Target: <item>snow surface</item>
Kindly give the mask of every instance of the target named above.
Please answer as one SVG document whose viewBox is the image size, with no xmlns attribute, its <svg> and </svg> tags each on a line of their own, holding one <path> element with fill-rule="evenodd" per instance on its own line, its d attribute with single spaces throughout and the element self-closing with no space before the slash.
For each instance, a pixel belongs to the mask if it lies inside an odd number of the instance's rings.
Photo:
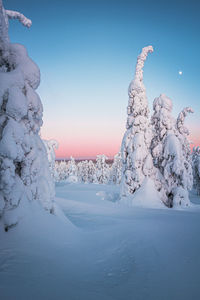
<svg viewBox="0 0 200 300">
<path fill-rule="evenodd" d="M 81 184 L 60 184 L 56 186 L 57 204 L 55 211 L 56 215 L 52 215 L 41 209 L 39 202 L 33 202 L 28 207 L 29 211 L 17 226 L 12 228 L 6 234 L 1 227 L 0 236 L 0 299 L 5 300 L 50 299 L 87 300 L 149 300 L 164 299 L 169 300 L 199 299 L 200 289 L 199 281 L 200 273 L 200 199 L 193 194 L 190 200 L 196 204 L 180 211 L 173 209 L 154 209 L 138 207 L 128 207 L 119 203 L 119 186 L 115 185 Z"/>
</svg>

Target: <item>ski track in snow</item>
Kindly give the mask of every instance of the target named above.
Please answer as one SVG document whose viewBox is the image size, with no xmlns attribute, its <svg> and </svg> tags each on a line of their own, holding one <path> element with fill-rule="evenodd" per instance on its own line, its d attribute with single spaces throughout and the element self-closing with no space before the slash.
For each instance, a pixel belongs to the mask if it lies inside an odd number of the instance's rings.
<svg viewBox="0 0 200 300">
<path fill-rule="evenodd" d="M 110 185 L 80 184 L 61 184 L 56 186 L 57 196 L 57 203 L 67 217 L 66 222 L 38 209 L 37 205 L 33 207 L 31 213 L 24 218 L 18 226 L 11 229 L 9 233 L 0 232 L 0 295 L 2 300 L 52 299 L 83 300 L 129 300 L 164 299 L 169 300 L 199 299 L 200 289 L 199 281 L 200 271 L 200 210 L 198 204 L 200 200 L 192 194 L 192 200 L 197 204 L 188 210 L 157 209 L 131 208 L 116 203 L 119 187 Z"/>
</svg>

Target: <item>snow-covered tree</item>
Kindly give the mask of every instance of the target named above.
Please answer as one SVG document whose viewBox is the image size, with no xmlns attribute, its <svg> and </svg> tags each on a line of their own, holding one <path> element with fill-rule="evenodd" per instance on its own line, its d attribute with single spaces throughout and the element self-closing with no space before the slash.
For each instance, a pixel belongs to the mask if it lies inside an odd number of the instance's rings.
<svg viewBox="0 0 200 300">
<path fill-rule="evenodd" d="M 196 190 L 198 195 L 200 195 L 200 147 L 198 146 L 193 148 L 192 157 L 193 176 L 193 186 L 195 190 Z"/>
<path fill-rule="evenodd" d="M 89 182 L 89 172 L 88 161 L 86 160 L 84 161 L 82 161 L 81 164 L 81 175 L 80 177 L 82 182 L 87 183 Z"/>
<path fill-rule="evenodd" d="M 58 142 L 55 140 L 43 140 L 43 142 L 45 146 L 47 153 L 48 160 L 49 162 L 49 166 L 52 178 L 54 179 L 55 173 L 55 149 L 58 149 Z"/>
<path fill-rule="evenodd" d="M 119 184 L 121 183 L 122 170 L 122 166 L 121 153 L 119 153 L 121 152 L 117 153 L 114 157 L 113 163 L 111 167 L 110 174 L 110 183 Z"/>
<path fill-rule="evenodd" d="M 68 177 L 67 181 L 71 183 L 72 182 L 76 182 L 78 181 L 77 166 L 74 158 L 72 156 L 67 164 L 68 173 Z"/>
<path fill-rule="evenodd" d="M 180 113 L 177 119 L 176 125 L 178 133 L 178 137 L 181 144 L 182 153 L 184 160 L 183 182 L 183 186 L 188 190 L 191 190 L 193 185 L 193 180 L 192 161 L 190 143 L 191 143 L 188 138 L 189 134 L 189 130 L 188 129 L 184 124 L 185 119 L 188 114 L 194 112 L 192 108 L 190 107 L 185 107 Z"/>
<path fill-rule="evenodd" d="M 45 147 L 39 135 L 40 128 L 42 124 L 42 119 L 43 109 L 41 101 L 38 95 L 35 91 L 39 85 L 40 81 L 40 72 L 38 67 L 29 57 L 23 45 L 10 43 L 8 35 L 8 18 L 17 18 L 25 26 L 30 27 L 31 21 L 21 14 L 17 12 L 9 11 L 3 8 L 2 0 L 0 0 L 0 130 L 0 217 L 3 222 L 6 230 L 11 226 L 17 223 L 22 214 L 24 204 L 34 200 L 40 201 L 45 209 L 53 212 L 53 205 L 54 191 L 49 186 L 51 179 Z"/>
<path fill-rule="evenodd" d="M 62 162 L 56 162 L 55 167 L 55 181 L 58 182 L 66 181 L 68 177 L 68 167 L 66 162 L 64 161 L 60 161 Z"/>
<path fill-rule="evenodd" d="M 159 174 L 157 182 L 158 186 L 159 186 L 158 182 L 160 181 L 160 189 L 162 189 L 162 194 L 165 204 L 170 207 L 180 205 L 185 206 L 189 205 L 188 191 L 191 187 L 192 179 L 191 174 L 192 174 L 189 160 L 188 143 L 186 135 L 186 129 L 183 125 L 186 112 L 191 112 L 191 109 L 186 109 L 181 112 L 176 121 L 172 116 L 172 100 L 163 94 L 162 94 L 157 98 L 155 98 L 153 105 L 154 113 L 152 117 L 152 121 L 154 133 L 151 145 L 151 148 L 154 164 L 158 169 Z"/>
<path fill-rule="evenodd" d="M 92 160 L 91 159 L 88 163 L 88 179 L 89 183 L 97 183 L 96 168 L 96 167 Z"/>
<path fill-rule="evenodd" d="M 152 135 L 152 131 L 150 122 L 149 117 L 149 112 L 148 103 L 147 99 L 146 92 L 143 81 L 143 66 L 149 52 L 153 52 L 152 46 L 148 46 L 143 48 L 141 54 L 138 56 L 137 61 L 134 80 L 130 83 L 128 91 L 129 99 L 127 110 L 128 117 L 127 120 L 126 129 L 127 129 L 123 138 L 121 149 L 122 161 L 122 175 L 121 196 L 127 196 L 134 193 L 142 184 L 142 183 L 147 176 L 150 177 L 152 176 L 153 168 L 153 164 L 151 155 L 149 149 L 151 141 Z"/>
<path fill-rule="evenodd" d="M 96 160 L 96 175 L 98 183 L 103 184 L 104 184 L 108 183 L 109 177 L 109 167 L 107 163 L 106 162 L 107 157 L 103 154 L 104 155 L 97 155 Z"/>
</svg>

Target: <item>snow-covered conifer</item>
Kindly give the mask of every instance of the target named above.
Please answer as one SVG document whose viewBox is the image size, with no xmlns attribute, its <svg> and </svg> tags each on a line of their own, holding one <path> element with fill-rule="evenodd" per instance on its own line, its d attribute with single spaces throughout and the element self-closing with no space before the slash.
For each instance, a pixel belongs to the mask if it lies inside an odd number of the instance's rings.
<svg viewBox="0 0 200 300">
<path fill-rule="evenodd" d="M 66 181 L 68 177 L 68 166 L 66 162 L 64 161 L 60 161 L 62 162 L 58 162 L 57 165 L 56 171 L 58 174 L 58 180 L 57 180 L 58 182 L 62 181 Z"/>
<path fill-rule="evenodd" d="M 46 210 L 53 211 L 53 204 L 54 192 L 49 187 L 49 181 L 51 179 L 45 147 L 39 135 L 39 131 L 42 124 L 42 119 L 43 109 L 41 101 L 38 95 L 35 91 L 39 85 L 40 81 L 40 71 L 36 64 L 29 58 L 25 48 L 19 44 L 11 44 L 8 35 L 8 18 L 18 18 L 22 24 L 28 27 L 31 25 L 31 21 L 18 12 L 6 11 L 3 7 L 2 0 L 0 0 L 0 129 L 0 216 L 3 221 L 6 230 L 11 226 L 17 224 L 22 212 L 25 203 L 29 201 L 36 200 L 40 201 Z"/>
<path fill-rule="evenodd" d="M 121 152 L 117 153 L 114 157 L 113 163 L 111 167 L 110 174 L 110 182 L 115 184 L 119 184 L 121 183 L 122 169 L 121 153 L 119 153 Z"/>
<path fill-rule="evenodd" d="M 191 190 L 193 185 L 193 180 L 192 161 L 190 145 L 190 142 L 188 138 L 189 134 L 189 130 L 188 129 L 184 124 L 185 119 L 188 114 L 188 113 L 192 113 L 194 112 L 192 108 L 190 107 L 185 107 L 180 113 L 177 119 L 176 125 L 178 133 L 178 137 L 181 144 L 182 152 L 184 160 L 183 186 L 188 190 Z"/>
<path fill-rule="evenodd" d="M 43 140 L 47 153 L 48 160 L 49 162 L 49 166 L 52 178 L 54 179 L 55 173 L 55 149 L 58 149 L 58 142 L 55 140 Z"/>
<path fill-rule="evenodd" d="M 138 56 L 137 61 L 134 80 L 130 83 L 128 91 L 129 99 L 127 110 L 128 117 L 127 120 L 126 129 L 127 129 L 123 138 L 121 149 L 122 161 L 122 174 L 121 197 L 126 196 L 135 192 L 141 185 L 146 176 L 151 176 L 151 172 L 153 171 L 153 164 L 151 156 L 149 149 L 151 141 L 152 136 L 151 123 L 150 125 L 148 103 L 147 99 L 146 92 L 143 82 L 143 69 L 144 63 L 147 57 L 148 53 L 153 51 L 152 46 L 148 46 L 143 48 L 141 54 Z"/>
<path fill-rule="evenodd" d="M 71 183 L 72 182 L 77 182 L 78 180 L 77 167 L 74 157 L 73 159 L 72 155 L 68 163 L 67 164 L 68 173 L 68 177 L 67 181 Z"/>
<path fill-rule="evenodd" d="M 200 147 L 198 146 L 199 147 L 194 147 L 193 149 L 192 156 L 192 160 L 193 176 L 193 186 L 195 190 L 196 190 L 198 195 L 200 195 Z"/>
<path fill-rule="evenodd" d="M 109 167 L 107 163 L 106 162 L 107 156 L 103 154 L 104 155 L 97 155 L 96 160 L 96 175 L 98 183 L 103 184 L 104 184 L 108 183 L 109 177 Z"/>
<path fill-rule="evenodd" d="M 81 162 L 81 166 L 79 176 L 80 176 L 79 179 L 81 182 L 88 183 L 89 181 L 89 171 L 88 162 L 89 161 L 85 160 Z"/>
<path fill-rule="evenodd" d="M 97 183 L 96 171 L 96 167 L 92 160 L 91 159 L 88 163 L 88 179 L 89 183 Z"/>
<path fill-rule="evenodd" d="M 185 115 L 190 109 L 183 110 L 176 121 L 172 116 L 172 101 L 166 95 L 162 94 L 157 98 L 155 98 L 153 105 L 154 113 L 152 117 L 152 121 L 154 133 L 151 145 L 151 148 L 154 164 L 158 169 L 158 174 L 157 183 L 159 187 L 159 180 L 160 182 L 160 186 L 165 204 L 171 207 L 179 205 L 185 206 L 189 205 L 188 191 L 191 187 L 192 178 L 191 177 L 191 169 L 189 159 L 187 162 L 188 156 L 188 142 L 185 144 L 187 140 L 186 135 L 186 130 L 183 126 Z"/>
</svg>

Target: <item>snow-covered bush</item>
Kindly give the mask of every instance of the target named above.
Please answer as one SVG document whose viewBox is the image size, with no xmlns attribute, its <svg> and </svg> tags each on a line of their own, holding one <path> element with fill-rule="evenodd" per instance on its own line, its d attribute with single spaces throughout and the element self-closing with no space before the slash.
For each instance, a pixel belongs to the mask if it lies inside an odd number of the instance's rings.
<svg viewBox="0 0 200 300">
<path fill-rule="evenodd" d="M 113 163 L 110 170 L 110 183 L 116 184 L 120 184 L 121 182 L 122 170 L 122 166 L 121 153 L 119 153 L 121 152 L 117 153 L 114 157 Z"/>
<path fill-rule="evenodd" d="M 45 147 L 39 135 L 39 131 L 42 124 L 42 119 L 43 109 L 41 101 L 38 95 L 35 91 L 39 85 L 40 81 L 40 71 L 36 64 L 29 58 L 25 48 L 19 44 L 11 44 L 8 35 L 8 18 L 18 18 L 22 24 L 28 27 L 31 25 L 31 21 L 18 12 L 4 10 L 1 0 L 0 1 L 0 130 L 0 216 L 3 221 L 6 230 L 11 226 L 16 224 L 21 216 L 24 205 L 29 201 L 36 200 L 40 201 L 45 209 L 52 211 L 53 207 L 54 190 L 49 187 L 49 183 L 51 179 Z"/>
<path fill-rule="evenodd" d="M 100 184 L 104 184 L 108 183 L 109 178 L 109 174 L 110 170 L 108 164 L 106 162 L 107 157 L 103 154 L 104 155 L 97 155 L 96 160 L 96 172 L 97 182 Z"/>
<path fill-rule="evenodd" d="M 148 46 L 143 48 L 141 54 L 138 56 L 137 61 L 134 80 L 130 83 L 128 91 L 129 99 L 127 110 L 128 117 L 127 120 L 126 129 L 127 129 L 123 138 L 121 149 L 122 161 L 122 174 L 121 195 L 122 197 L 127 196 L 134 193 L 141 185 L 146 176 L 151 177 L 153 170 L 153 164 L 151 155 L 149 149 L 151 141 L 152 135 L 152 131 L 150 122 L 149 117 L 149 111 L 147 99 L 146 92 L 143 82 L 143 69 L 144 63 L 147 57 L 148 53 L 153 51 L 152 46 Z"/>
<path fill-rule="evenodd" d="M 154 113 L 152 117 L 152 123 L 154 131 L 151 147 L 154 164 L 158 169 L 159 175 L 157 182 L 158 187 L 160 182 L 160 188 L 162 191 L 163 200 L 168 207 L 180 205 L 185 206 L 189 205 L 188 191 L 192 186 L 192 175 L 189 151 L 189 143 L 186 135 L 189 133 L 183 125 L 186 112 L 191 112 L 192 110 L 188 108 L 185 109 L 181 112 L 176 121 L 172 116 L 172 101 L 166 95 L 162 94 L 157 98 L 155 98 L 153 105 Z"/>
</svg>

